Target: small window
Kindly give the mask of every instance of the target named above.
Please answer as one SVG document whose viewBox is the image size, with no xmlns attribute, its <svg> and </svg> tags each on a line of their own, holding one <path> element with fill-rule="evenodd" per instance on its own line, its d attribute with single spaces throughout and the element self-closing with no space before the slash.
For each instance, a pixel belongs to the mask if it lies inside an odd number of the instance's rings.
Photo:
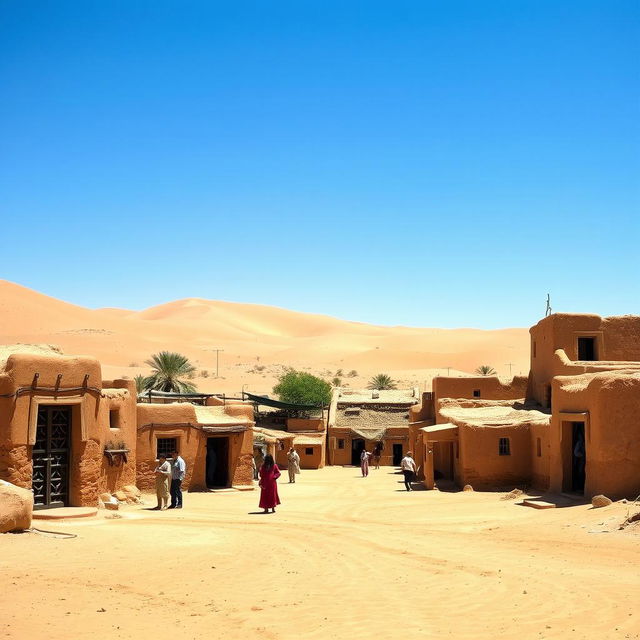
<svg viewBox="0 0 640 640">
<path fill-rule="evenodd" d="M 314 451 L 313 447 L 306 447 L 305 450 L 305 454 L 308 455 L 313 455 Z"/>
<path fill-rule="evenodd" d="M 109 411 L 109 423 L 110 429 L 114 430 L 120 428 L 120 409 L 113 409 Z"/>
<path fill-rule="evenodd" d="M 510 438 L 499 438 L 499 456 L 510 456 Z"/>
<path fill-rule="evenodd" d="M 473 397 L 476 398 L 480 398 L 481 396 L 481 391 L 480 389 L 477 389 L 473 390 Z"/>
<path fill-rule="evenodd" d="M 343 439 L 338 439 L 337 444 L 338 442 L 338 449 L 345 449 L 345 440 Z"/>
<path fill-rule="evenodd" d="M 536 444 L 537 452 L 537 457 L 541 457 L 541 438 L 537 438 Z"/>
<path fill-rule="evenodd" d="M 578 361 L 593 361 L 597 360 L 596 339 L 595 337 L 578 337 Z"/>
<path fill-rule="evenodd" d="M 177 449 L 177 438 L 157 438 L 157 459 L 162 455 L 166 457 L 171 457 L 172 452 Z"/>
<path fill-rule="evenodd" d="M 345 416 L 359 416 L 360 414 L 360 409 L 358 408 L 348 408 L 350 409 L 345 409 L 344 414 L 345 412 Z"/>
</svg>

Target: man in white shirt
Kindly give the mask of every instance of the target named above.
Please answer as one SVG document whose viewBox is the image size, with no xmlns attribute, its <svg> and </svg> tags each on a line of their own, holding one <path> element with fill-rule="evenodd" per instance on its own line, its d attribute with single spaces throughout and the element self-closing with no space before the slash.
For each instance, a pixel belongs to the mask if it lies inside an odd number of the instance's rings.
<svg viewBox="0 0 640 640">
<path fill-rule="evenodd" d="M 181 485 L 186 473 L 186 463 L 176 450 L 172 454 L 173 461 L 171 467 L 171 488 L 170 486 L 171 502 L 170 509 L 178 508 L 182 508 L 182 494 Z"/>
<path fill-rule="evenodd" d="M 294 447 L 291 447 L 287 455 L 288 463 L 288 467 L 289 483 L 296 483 L 295 475 L 300 473 L 300 458 L 297 452 Z"/>
<path fill-rule="evenodd" d="M 415 462 L 412 457 L 412 452 L 408 451 L 405 456 L 402 460 L 400 465 L 404 476 L 404 483 L 407 491 L 412 491 L 411 482 L 413 479 L 416 472 L 416 466 Z"/>
</svg>

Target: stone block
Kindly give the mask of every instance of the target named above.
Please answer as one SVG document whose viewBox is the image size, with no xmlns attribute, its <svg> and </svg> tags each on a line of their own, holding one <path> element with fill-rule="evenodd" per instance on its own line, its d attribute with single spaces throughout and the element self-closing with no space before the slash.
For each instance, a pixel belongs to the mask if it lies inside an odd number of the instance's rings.
<svg viewBox="0 0 640 640">
<path fill-rule="evenodd" d="M 33 494 L 31 490 L 25 489 L 11 484 L 5 481 L 0 480 L 0 533 L 25 530 L 30 528 L 32 519 L 33 509 Z"/>
</svg>

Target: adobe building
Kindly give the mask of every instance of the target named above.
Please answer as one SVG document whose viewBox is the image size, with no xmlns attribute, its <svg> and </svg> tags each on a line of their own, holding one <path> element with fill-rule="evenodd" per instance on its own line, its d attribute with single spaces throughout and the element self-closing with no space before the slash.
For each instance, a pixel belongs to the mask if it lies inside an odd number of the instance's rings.
<svg viewBox="0 0 640 640">
<path fill-rule="evenodd" d="M 248 402 L 220 402 L 215 405 L 200 406 L 189 402 L 175 402 L 171 404 L 141 403 L 137 405 L 137 485 L 142 490 L 153 490 L 155 486 L 154 471 L 160 452 L 170 457 L 172 451 L 177 450 L 186 462 L 187 468 L 183 488 L 187 490 L 201 490 L 230 487 L 244 487 L 253 486 L 252 460 L 253 456 L 253 408 Z M 207 401 L 215 403 L 215 398 Z"/>
<path fill-rule="evenodd" d="M 541 320 L 530 329 L 531 341 L 531 369 L 529 379 L 528 397 L 532 398 L 545 407 L 552 407 L 552 381 L 555 376 L 612 371 L 621 371 L 640 368 L 640 316 L 622 316 L 605 318 L 589 314 L 553 314 Z"/>
<path fill-rule="evenodd" d="M 286 468 L 288 464 L 287 454 L 290 447 L 294 446 L 300 457 L 300 469 L 319 469 L 326 465 L 326 426 L 328 413 L 325 408 L 309 405 L 297 405 L 273 399 L 266 396 L 244 393 L 243 397 L 249 398 L 255 409 L 254 418 L 256 423 L 254 440 L 258 445 L 267 442 L 271 448 L 269 450 L 280 468 Z M 272 443 L 265 439 L 271 438 Z"/>
<path fill-rule="evenodd" d="M 319 469 L 324 467 L 326 463 L 326 435 L 327 433 L 324 412 L 322 417 L 308 418 L 289 418 L 287 421 L 287 430 L 294 435 L 293 445 L 300 456 L 300 469 Z"/>
<path fill-rule="evenodd" d="M 640 491 L 640 344 L 640 316 L 604 317 L 588 314 L 552 314 L 531 327 L 531 369 L 528 379 L 516 378 L 506 386 L 496 378 L 435 378 L 430 407 L 421 407 L 421 414 L 434 414 L 435 425 L 419 424 L 418 451 L 424 470 L 425 485 L 431 489 L 438 477 L 451 478 L 458 484 L 470 484 L 479 488 L 498 488 L 511 485 L 523 485 L 554 492 L 566 492 L 590 497 L 601 492 L 613 498 L 637 495 Z"/>
<path fill-rule="evenodd" d="M 254 427 L 254 446 L 260 446 L 266 453 L 270 453 L 280 468 L 285 470 L 288 466 L 287 454 L 291 446 L 295 447 L 300 457 L 300 469 L 318 469 L 325 466 L 326 450 L 326 432 L 324 418 L 285 418 L 284 423 L 286 431 L 265 427 Z"/>
<path fill-rule="evenodd" d="M 0 478 L 18 486 L 34 490 L 34 509 L 61 506 L 96 506 L 100 493 L 112 493 L 127 485 L 136 484 L 136 395 L 134 382 L 127 380 L 102 381 L 100 362 L 90 357 L 61 355 L 53 346 L 15 345 L 0 348 Z"/>
<path fill-rule="evenodd" d="M 329 417 L 329 463 L 333 465 L 359 465 L 361 453 L 364 448 L 371 453 L 378 443 L 382 443 L 381 465 L 399 465 L 405 453 L 410 449 L 409 430 L 409 421 L 410 411 L 418 402 L 418 393 L 416 389 L 393 390 L 355 390 L 335 389 Z"/>
<path fill-rule="evenodd" d="M 439 415 L 443 421 L 435 425 L 421 428 L 422 438 L 422 447 L 416 447 L 416 455 L 421 455 L 426 488 L 433 488 L 434 484 L 449 480 L 460 486 L 470 484 L 476 489 L 485 490 L 500 489 L 534 485 L 545 490 L 548 483 L 548 435 L 549 415 L 533 403 L 510 400 L 471 400 L 446 398 L 439 402 Z"/>
</svg>

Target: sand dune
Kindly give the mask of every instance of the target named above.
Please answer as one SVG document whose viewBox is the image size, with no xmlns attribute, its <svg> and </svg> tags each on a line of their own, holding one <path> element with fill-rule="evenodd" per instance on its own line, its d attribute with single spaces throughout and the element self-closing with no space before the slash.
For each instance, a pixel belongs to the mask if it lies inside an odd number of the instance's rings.
<svg viewBox="0 0 640 640">
<path fill-rule="evenodd" d="M 379 326 L 266 306 L 188 298 L 137 311 L 116 308 L 88 309 L 56 299 L 7 281 L 0 281 L 0 343 L 48 343 L 59 345 L 65 353 L 93 355 L 102 361 L 105 377 L 134 375 L 146 372 L 144 362 L 151 354 L 163 349 L 182 351 L 193 360 L 200 371 L 194 382 L 204 391 L 238 392 L 243 385 L 254 392 L 268 392 L 283 366 L 295 366 L 332 378 L 342 368 L 344 384 L 361 385 L 373 374 L 385 371 L 406 385 L 423 384 L 447 369 L 471 373 L 480 364 L 490 364 L 502 375 L 526 373 L 528 365 L 529 338 L 527 329 L 515 328 L 486 331 L 474 329 L 447 329 Z M 221 348 L 219 378 L 215 378 L 215 348 Z M 351 378 L 344 377 L 353 368 L 359 374 Z"/>
</svg>

